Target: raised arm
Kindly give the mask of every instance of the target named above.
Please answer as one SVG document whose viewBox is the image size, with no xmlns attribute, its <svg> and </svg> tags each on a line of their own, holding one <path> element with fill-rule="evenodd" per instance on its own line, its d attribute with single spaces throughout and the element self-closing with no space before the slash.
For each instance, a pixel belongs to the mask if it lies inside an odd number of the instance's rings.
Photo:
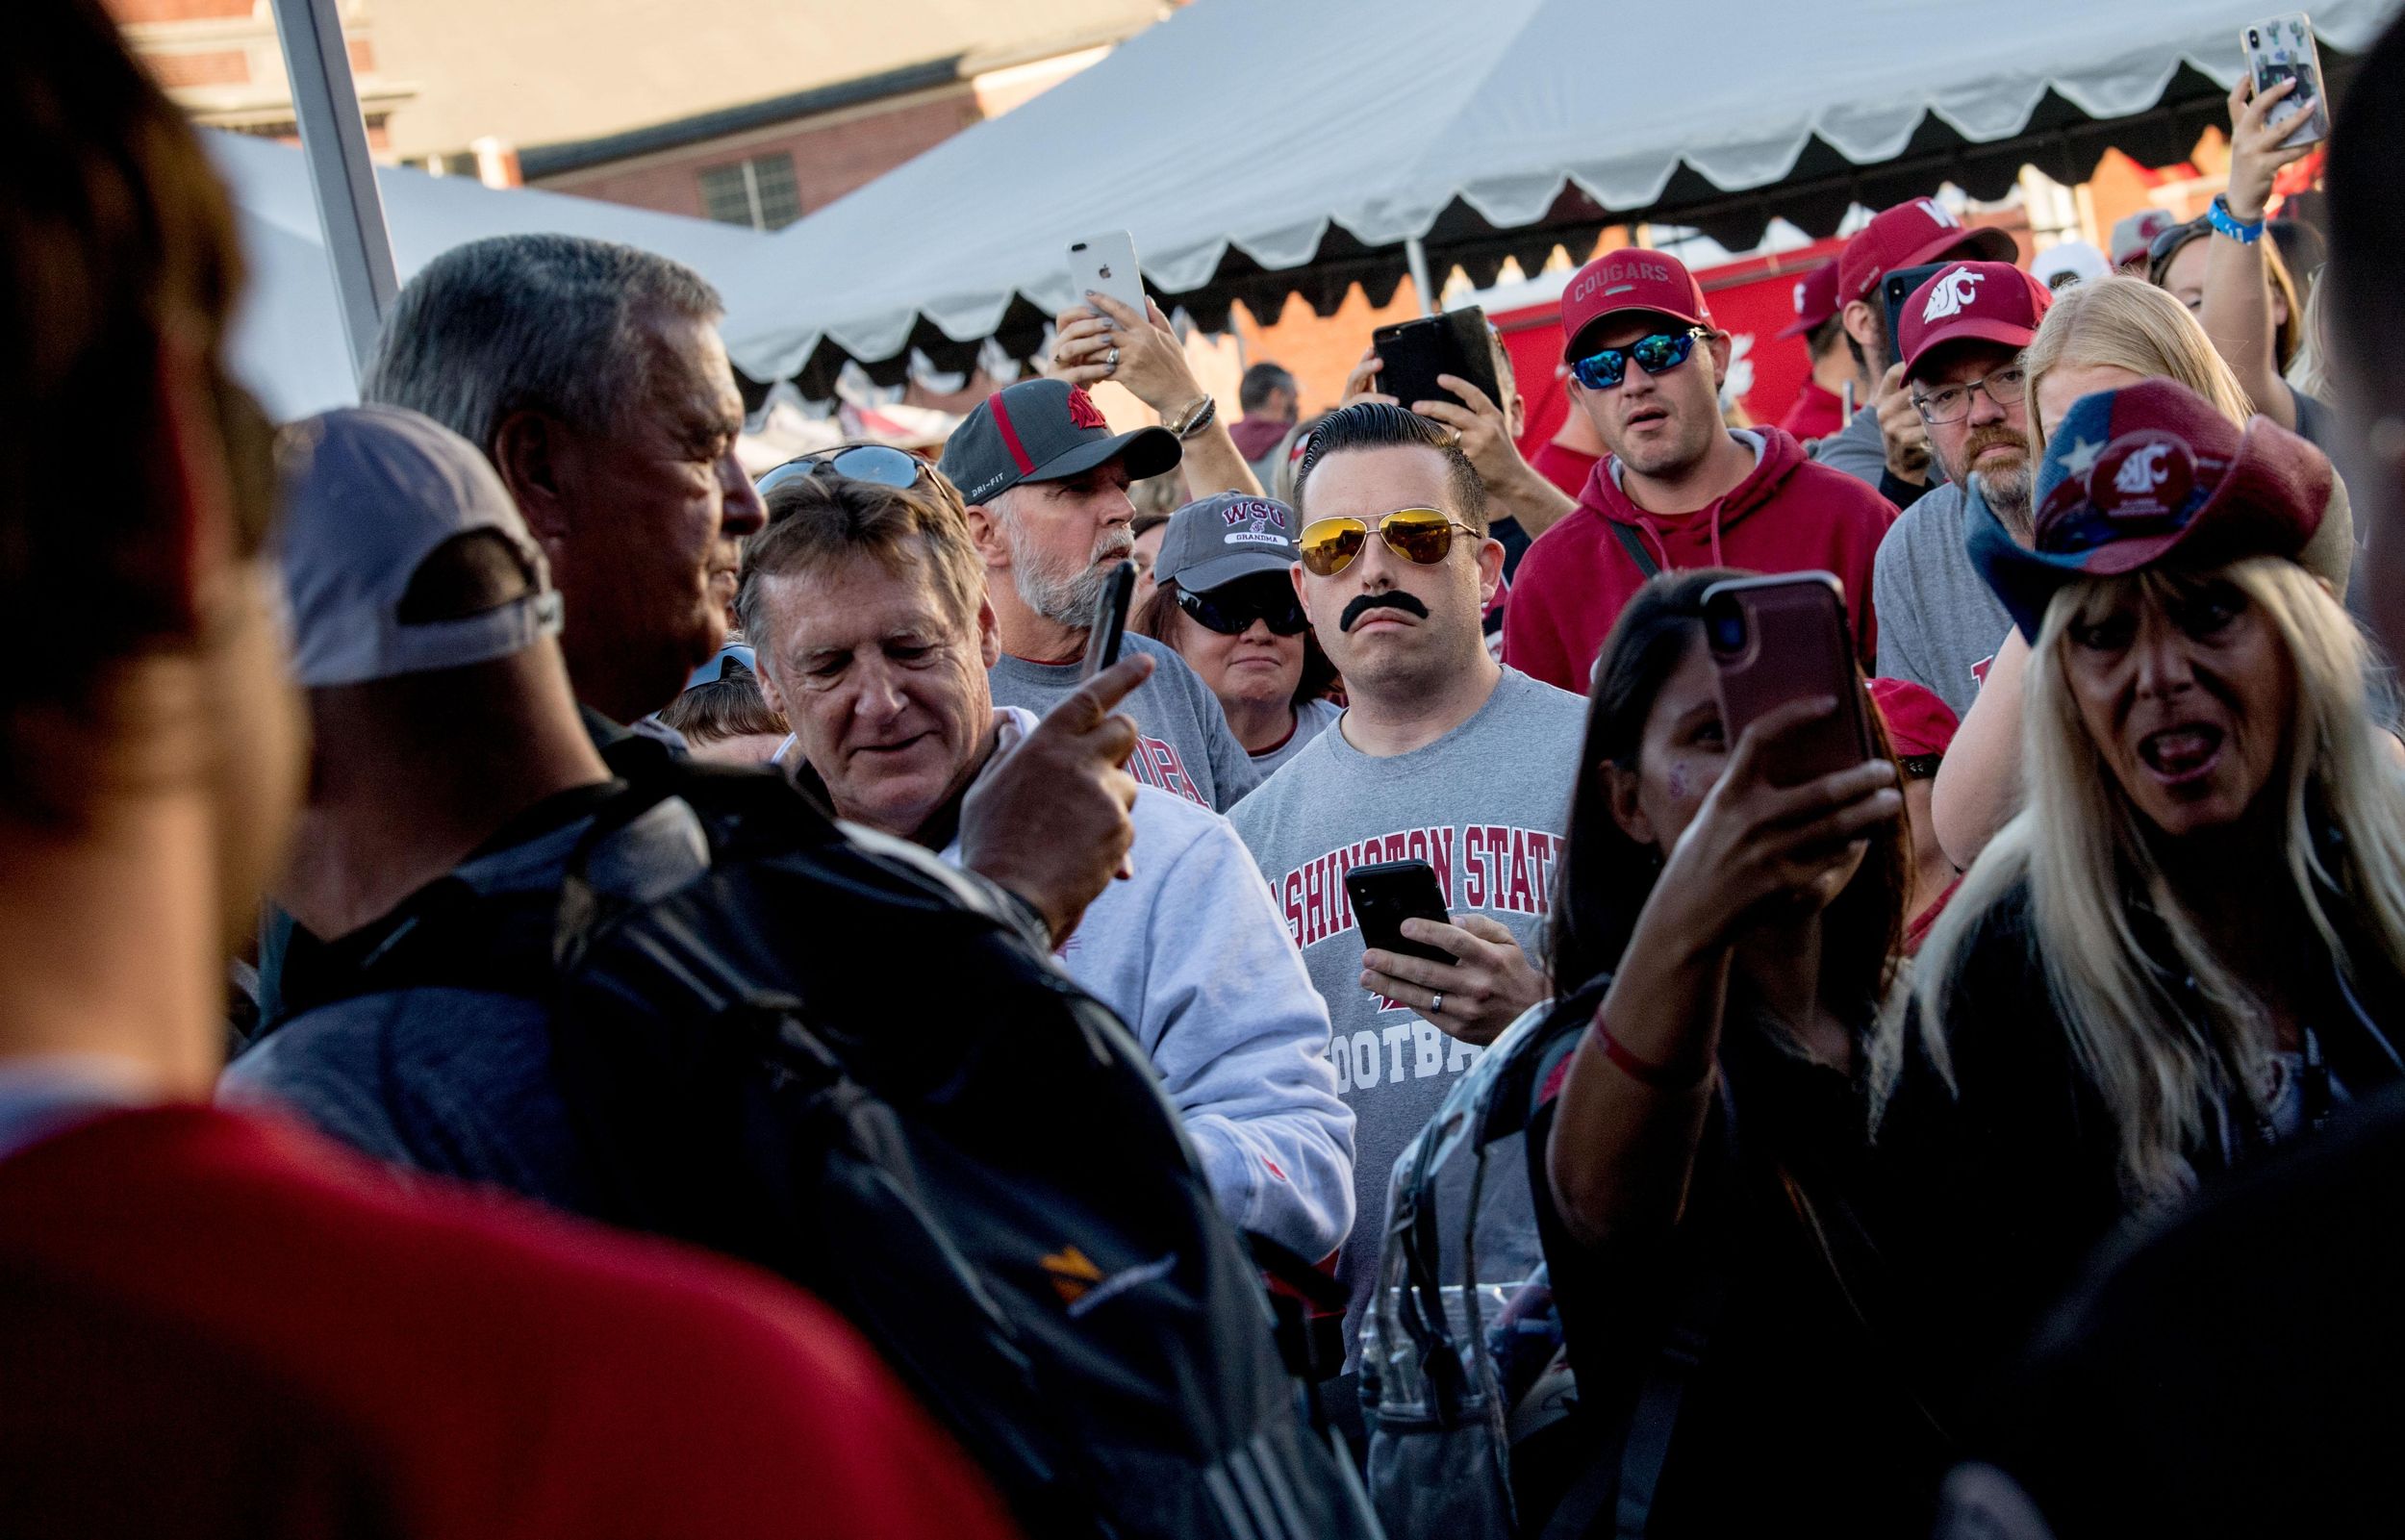
<svg viewBox="0 0 2405 1540">
<path fill-rule="evenodd" d="M 2256 230 L 2258 239 L 2246 242 L 2216 230 L 2209 237 L 2205 283 L 2198 319 L 2258 410 L 2289 429 L 2296 426 L 2296 408 L 2291 390 L 2280 373 L 2274 338 L 2273 293 L 2261 232 L 2276 171 L 2311 153 L 2313 145 L 2287 148 L 2280 144 L 2294 123 L 2269 124 L 2272 110 L 2295 92 L 2299 82 L 2288 79 L 2257 98 L 2251 74 L 2245 74 L 2231 93 L 2231 160 L 2225 208 L 2233 222 Z"/>
<path fill-rule="evenodd" d="M 1966 871 L 1992 837 L 2018 812 L 2021 798 L 2021 696 L 2031 650 L 2015 626 L 1996 653 L 1987 674 L 1939 766 L 1932 790 L 1932 818 L 1942 848 L 1956 868 Z"/>
<path fill-rule="evenodd" d="M 1058 378 L 1085 387 L 1105 379 L 1115 380 L 1159 416 L 1184 442 L 1180 473 L 1190 500 L 1229 491 L 1260 495 L 1262 489 L 1230 437 L 1224 421 L 1193 374 L 1177 338 L 1158 306 L 1148 299 L 1145 317 L 1111 297 L 1089 291 L 1083 304 L 1055 316 L 1056 337 L 1053 355 Z"/>
<path fill-rule="evenodd" d="M 1773 787 L 1766 772 L 1784 748 L 1780 737 L 1836 709 L 1826 697 L 1785 705 L 1748 727 L 1721 778 L 1671 850 L 1593 1023 L 1576 1052 L 1560 1097 L 1547 1152 L 1549 1177 L 1565 1228 L 1589 1247 L 1614 1234 L 1674 1225 L 1683 1210 L 1709 1099 L 1735 941 L 1773 905 L 1817 914 L 1850 879 L 1860 855 L 1851 844 L 1902 812 L 1891 764 L 1878 760 L 1789 789 Z"/>
</svg>

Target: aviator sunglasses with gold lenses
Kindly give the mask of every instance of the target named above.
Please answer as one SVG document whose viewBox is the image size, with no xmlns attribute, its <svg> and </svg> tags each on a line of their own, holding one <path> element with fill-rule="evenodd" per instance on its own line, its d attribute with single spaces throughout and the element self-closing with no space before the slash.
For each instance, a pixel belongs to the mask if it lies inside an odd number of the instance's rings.
<svg viewBox="0 0 2405 1540">
<path fill-rule="evenodd" d="M 1427 508 L 1406 508 L 1384 515 L 1375 527 L 1363 519 L 1351 517 L 1332 517 L 1314 520 L 1303 529 L 1299 542 L 1301 564 L 1314 575 L 1330 576 L 1345 570 L 1362 551 L 1374 533 L 1396 554 L 1416 565 L 1432 566 L 1442 563 L 1451 551 L 1456 530 L 1475 536 L 1475 531 L 1451 519 L 1444 512 Z"/>
</svg>

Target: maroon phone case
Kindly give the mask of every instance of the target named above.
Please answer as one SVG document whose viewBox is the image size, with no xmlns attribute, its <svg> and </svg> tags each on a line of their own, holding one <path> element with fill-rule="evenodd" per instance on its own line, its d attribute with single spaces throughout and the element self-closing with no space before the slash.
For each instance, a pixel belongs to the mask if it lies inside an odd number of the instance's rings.
<svg viewBox="0 0 2405 1540">
<path fill-rule="evenodd" d="M 1872 753 L 1865 696 L 1855 663 L 1838 580 L 1828 572 L 1803 572 L 1715 583 L 1705 594 L 1708 635 L 1716 598 L 1734 602 L 1745 615 L 1744 644 L 1734 652 L 1724 651 L 1715 638 L 1709 641 L 1717 671 L 1725 738 L 1732 748 L 1749 724 L 1790 700 L 1834 695 L 1837 710 L 1789 736 L 1767 773 L 1773 786 L 1796 786 L 1863 763 Z"/>
</svg>

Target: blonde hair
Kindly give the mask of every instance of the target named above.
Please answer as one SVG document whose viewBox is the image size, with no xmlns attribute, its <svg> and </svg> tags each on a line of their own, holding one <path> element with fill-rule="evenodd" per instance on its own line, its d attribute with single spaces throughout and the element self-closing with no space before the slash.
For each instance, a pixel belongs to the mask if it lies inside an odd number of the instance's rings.
<svg viewBox="0 0 2405 1540">
<path fill-rule="evenodd" d="M 1924 1039 L 1936 1063 L 1952 1076 L 1941 1026 L 1965 947 L 1990 908 L 2024 881 L 2030 897 L 2030 940 L 2076 1064 L 2109 1108 L 2116 1129 L 2122 1189 L 2138 1207 L 2180 1198 L 2193 1182 L 2190 1159 L 2233 1107 L 2256 1108 L 2275 1044 L 2264 1003 L 2215 954 L 2190 908 L 2150 856 L 2139 816 L 2098 757 L 2063 672 L 2066 633 L 2136 582 L 2157 599 L 2198 577 L 2156 571 L 2071 584 L 2049 605 L 2027 674 L 2023 703 L 2027 803 L 1980 856 L 1921 951 L 1917 989 Z M 2284 849 L 2291 893 L 2351 983 L 2359 972 L 2324 903 L 2325 891 L 2344 896 L 2360 930 L 2392 966 L 2405 965 L 2405 798 L 2380 748 L 2367 701 L 2369 651 L 2357 626 L 2312 574 L 2286 558 L 2248 557 L 2215 574 L 2238 587 L 2276 629 L 2296 681 L 2283 796 Z M 2152 912 L 2172 955 L 2150 958 L 2132 921 L 2139 910 Z M 2191 1022 L 2166 979 L 2192 977 L 2206 1020 Z M 2315 838 L 2316 818 L 2340 837 L 2325 853 Z"/>
<path fill-rule="evenodd" d="M 2033 451 L 2042 455 L 2046 436 L 2034 403 L 2044 374 L 2058 367 L 2115 366 L 2145 376 L 2170 378 L 2202 397 L 2229 420 L 2242 425 L 2255 410 L 2250 399 L 2195 317 L 2165 290 L 2139 279 L 2111 274 L 2059 292 L 2023 357 Z"/>
</svg>

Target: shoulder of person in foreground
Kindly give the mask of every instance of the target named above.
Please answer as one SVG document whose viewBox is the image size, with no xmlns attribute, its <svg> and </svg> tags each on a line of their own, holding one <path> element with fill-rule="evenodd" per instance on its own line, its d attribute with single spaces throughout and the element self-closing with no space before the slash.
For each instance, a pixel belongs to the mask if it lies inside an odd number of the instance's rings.
<svg viewBox="0 0 2405 1540">
<path fill-rule="evenodd" d="M 384 1452 L 400 1532 L 424 1535 L 1003 1535 L 997 1501 L 856 1338 L 830 1311 L 765 1275 L 682 1248 L 613 1234 L 519 1203 L 432 1182 L 417 1188 L 297 1128 L 197 1107 L 171 1107 L 102 1119 L 11 1159 L 0 1191 L 0 1232 L 124 1303 L 271 1373 Z"/>
</svg>

